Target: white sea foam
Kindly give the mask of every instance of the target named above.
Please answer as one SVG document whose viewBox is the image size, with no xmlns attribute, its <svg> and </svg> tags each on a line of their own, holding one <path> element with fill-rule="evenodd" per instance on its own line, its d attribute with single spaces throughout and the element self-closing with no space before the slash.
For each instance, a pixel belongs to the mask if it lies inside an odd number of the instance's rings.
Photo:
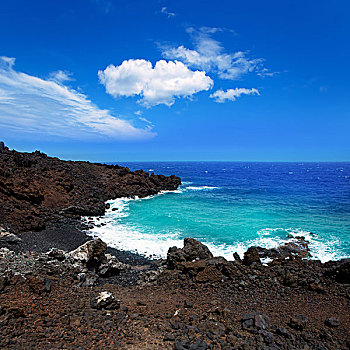
<svg viewBox="0 0 350 350">
<path fill-rule="evenodd" d="M 208 186 L 189 186 L 185 188 L 188 190 L 198 191 L 203 190 L 212 190 L 217 189 L 220 187 Z"/>
</svg>

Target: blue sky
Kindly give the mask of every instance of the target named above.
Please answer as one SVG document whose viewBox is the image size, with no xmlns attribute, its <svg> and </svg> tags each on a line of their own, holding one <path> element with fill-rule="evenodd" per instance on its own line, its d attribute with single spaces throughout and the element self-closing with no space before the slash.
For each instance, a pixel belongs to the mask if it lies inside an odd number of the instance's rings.
<svg viewBox="0 0 350 350">
<path fill-rule="evenodd" d="M 350 3 L 346 1 L 221 1 L 131 1 L 96 0 L 52 1 L 2 0 L 0 15 L 0 137 L 12 148 L 27 151 L 39 149 L 49 154 L 69 159 L 84 159 L 94 161 L 172 160 L 350 161 L 350 65 Z"/>
</svg>

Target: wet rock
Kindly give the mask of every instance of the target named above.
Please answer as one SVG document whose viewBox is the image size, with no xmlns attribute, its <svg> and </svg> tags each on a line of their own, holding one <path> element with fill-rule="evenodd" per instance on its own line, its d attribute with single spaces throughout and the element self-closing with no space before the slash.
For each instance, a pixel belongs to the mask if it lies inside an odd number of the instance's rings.
<svg viewBox="0 0 350 350">
<path fill-rule="evenodd" d="M 326 319 L 325 324 L 327 326 L 332 328 L 337 327 L 340 325 L 340 322 L 338 318 L 332 317 L 330 317 Z"/>
<path fill-rule="evenodd" d="M 298 315 L 292 318 L 291 319 L 289 323 L 290 327 L 292 328 L 300 331 L 305 329 L 307 325 L 308 321 L 308 317 L 303 315 Z"/>
<path fill-rule="evenodd" d="M 269 328 L 270 324 L 270 319 L 267 315 L 260 312 L 253 312 L 243 315 L 243 316 L 241 320 L 243 329 L 252 330 L 256 329 L 259 330 L 266 330 Z"/>
<path fill-rule="evenodd" d="M 307 258 L 311 256 L 309 247 L 307 242 L 304 237 L 293 237 L 292 236 L 293 240 L 275 248 L 270 249 L 259 247 L 257 247 L 260 258 L 282 259 L 299 257 L 300 258 Z"/>
<path fill-rule="evenodd" d="M 243 264 L 249 266 L 253 264 L 254 263 L 260 264 L 261 263 L 257 247 L 252 246 L 254 247 L 249 247 L 247 251 L 244 253 Z"/>
<path fill-rule="evenodd" d="M 105 309 L 112 310 L 119 309 L 120 305 L 120 301 L 116 299 L 115 298 L 112 293 L 111 293 L 107 291 L 104 291 L 100 293 L 96 297 L 91 300 L 91 307 L 97 309 Z"/>
</svg>

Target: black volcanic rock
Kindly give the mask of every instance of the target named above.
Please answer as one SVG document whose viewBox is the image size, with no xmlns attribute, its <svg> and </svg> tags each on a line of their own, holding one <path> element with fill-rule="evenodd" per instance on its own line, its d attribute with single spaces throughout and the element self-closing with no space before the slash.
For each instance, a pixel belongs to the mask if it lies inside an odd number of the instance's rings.
<svg viewBox="0 0 350 350">
<path fill-rule="evenodd" d="M 41 152 L 25 153 L 10 151 L 3 143 L 0 147 L 0 205 L 2 209 L 0 213 L 0 221 L 3 226 L 16 233 L 28 231 L 41 231 L 47 227 L 48 222 L 57 221 L 63 221 L 67 218 L 79 219 L 81 215 L 103 215 L 105 211 L 105 200 L 122 197 L 144 197 L 155 194 L 163 190 L 175 190 L 181 183 L 181 179 L 175 176 L 153 175 L 141 170 L 133 172 L 127 168 L 116 165 L 109 165 L 78 161 L 63 161 L 56 158 L 49 157 Z"/>
<path fill-rule="evenodd" d="M 184 247 L 182 248 L 173 247 L 169 248 L 167 255 L 167 265 L 171 268 L 175 268 L 179 263 L 186 262 L 191 262 L 196 260 L 200 260 L 209 259 L 213 257 L 213 255 L 210 251 L 207 246 L 196 240 L 192 238 L 184 238 Z"/>
</svg>

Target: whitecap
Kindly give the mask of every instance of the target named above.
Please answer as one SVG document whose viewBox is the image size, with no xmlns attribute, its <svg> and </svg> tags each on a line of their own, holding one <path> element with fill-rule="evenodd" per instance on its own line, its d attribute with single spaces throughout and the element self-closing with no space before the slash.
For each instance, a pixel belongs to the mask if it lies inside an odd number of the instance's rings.
<svg viewBox="0 0 350 350">
<path fill-rule="evenodd" d="M 188 190 L 198 191 L 201 190 L 210 190 L 217 189 L 220 187 L 210 186 L 189 186 L 185 188 Z"/>
</svg>

